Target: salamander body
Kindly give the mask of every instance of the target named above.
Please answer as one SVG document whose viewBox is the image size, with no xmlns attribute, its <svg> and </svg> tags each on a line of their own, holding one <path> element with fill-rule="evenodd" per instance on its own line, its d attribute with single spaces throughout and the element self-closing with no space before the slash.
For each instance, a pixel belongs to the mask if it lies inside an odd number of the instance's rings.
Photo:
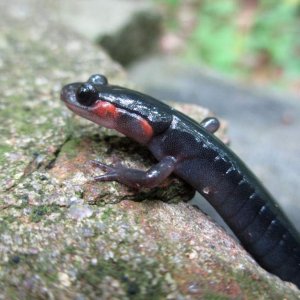
<svg viewBox="0 0 300 300">
<path fill-rule="evenodd" d="M 113 166 L 98 161 L 93 163 L 107 173 L 94 179 L 98 181 L 117 181 L 132 187 L 153 187 L 159 184 L 173 172 L 192 186 L 198 191 L 211 203 L 238 238 L 244 247 L 262 267 L 284 280 L 294 282 L 300 289 L 300 236 L 279 208 L 277 204 L 259 181 L 238 157 L 213 134 L 220 127 L 217 118 L 207 118 L 199 124 L 190 118 L 167 105 L 145 94 L 118 86 L 109 85 L 107 79 L 102 75 L 93 75 L 84 83 L 74 83 L 64 86 L 61 93 L 61 98 L 70 109 L 77 114 L 107 128 L 113 128 L 147 147 L 159 162 L 147 171 L 128 168 L 120 164 Z"/>
</svg>

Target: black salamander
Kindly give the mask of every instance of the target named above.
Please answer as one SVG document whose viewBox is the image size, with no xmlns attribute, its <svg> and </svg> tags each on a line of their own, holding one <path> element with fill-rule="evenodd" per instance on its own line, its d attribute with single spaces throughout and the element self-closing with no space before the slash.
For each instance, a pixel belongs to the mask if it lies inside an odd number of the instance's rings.
<svg viewBox="0 0 300 300">
<path fill-rule="evenodd" d="M 120 164 L 114 165 L 107 165 L 98 161 L 93 163 L 107 173 L 95 178 L 96 181 L 116 181 L 135 188 L 144 187 L 154 187 L 160 183 L 172 173 L 174 173 L 192 186 L 204 196 L 215 208 L 239 239 L 244 247 L 262 267 L 284 280 L 294 282 L 300 289 L 300 240 L 299 235 L 281 211 L 271 196 L 259 181 L 236 155 L 213 134 L 220 127 L 217 118 L 207 118 L 199 124 L 190 118 L 165 104 L 145 94 L 118 86 L 110 85 L 104 75 L 93 75 L 84 83 L 74 83 L 64 86 L 61 93 L 61 98 L 70 110 L 81 116 L 107 128 L 113 128 L 147 147 L 157 159 L 158 163 L 146 171 L 128 168 Z"/>
</svg>

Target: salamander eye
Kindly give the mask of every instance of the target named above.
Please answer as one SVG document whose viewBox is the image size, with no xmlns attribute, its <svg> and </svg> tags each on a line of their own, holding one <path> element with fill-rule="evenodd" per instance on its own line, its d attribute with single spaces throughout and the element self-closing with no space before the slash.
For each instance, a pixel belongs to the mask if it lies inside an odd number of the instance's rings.
<svg viewBox="0 0 300 300">
<path fill-rule="evenodd" d="M 102 75 L 98 74 L 95 74 L 91 76 L 88 80 L 88 82 L 93 83 L 91 84 L 103 85 L 107 85 L 108 83 L 108 81 L 106 77 Z"/>
<path fill-rule="evenodd" d="M 90 106 L 95 103 L 98 98 L 98 93 L 96 89 L 92 84 L 88 83 L 83 83 L 78 89 L 76 94 L 78 102 L 83 105 L 86 106 Z"/>
</svg>

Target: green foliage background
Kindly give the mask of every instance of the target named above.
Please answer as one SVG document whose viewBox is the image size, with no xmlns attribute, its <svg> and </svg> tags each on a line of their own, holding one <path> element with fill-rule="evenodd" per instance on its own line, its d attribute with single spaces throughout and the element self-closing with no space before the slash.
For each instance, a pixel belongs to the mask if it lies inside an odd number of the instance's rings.
<svg viewBox="0 0 300 300">
<path fill-rule="evenodd" d="M 300 76 L 300 0 L 259 0 L 255 10 L 254 19 L 251 28 L 247 32 L 243 32 L 237 22 L 237 18 L 241 8 L 241 1 L 237 0 L 199 0 L 197 6 L 197 24 L 187 41 L 187 55 L 194 60 L 200 61 L 219 70 L 230 74 L 243 73 L 251 71 L 245 62 L 249 57 L 254 59 L 262 55 L 268 58 L 268 63 L 275 68 L 283 72 L 285 77 L 295 78 Z M 171 11 L 176 11 L 183 3 L 183 1 L 177 0 L 157 0 L 168 6 Z M 176 26 L 174 26 L 174 20 L 170 20 L 169 24 L 176 30 Z"/>
</svg>

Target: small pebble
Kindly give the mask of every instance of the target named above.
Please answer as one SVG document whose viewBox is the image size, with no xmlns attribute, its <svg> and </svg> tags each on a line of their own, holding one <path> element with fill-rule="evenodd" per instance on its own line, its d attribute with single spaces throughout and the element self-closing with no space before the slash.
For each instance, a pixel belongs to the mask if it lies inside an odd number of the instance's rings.
<svg viewBox="0 0 300 300">
<path fill-rule="evenodd" d="M 60 272 L 59 271 L 58 276 L 59 280 L 62 285 L 66 287 L 69 287 L 71 284 L 71 282 L 68 275 L 66 273 Z"/>
<path fill-rule="evenodd" d="M 72 205 L 69 209 L 68 213 L 69 217 L 74 218 L 72 219 L 80 220 L 86 218 L 91 217 L 93 213 L 93 210 L 87 205 Z"/>
</svg>

